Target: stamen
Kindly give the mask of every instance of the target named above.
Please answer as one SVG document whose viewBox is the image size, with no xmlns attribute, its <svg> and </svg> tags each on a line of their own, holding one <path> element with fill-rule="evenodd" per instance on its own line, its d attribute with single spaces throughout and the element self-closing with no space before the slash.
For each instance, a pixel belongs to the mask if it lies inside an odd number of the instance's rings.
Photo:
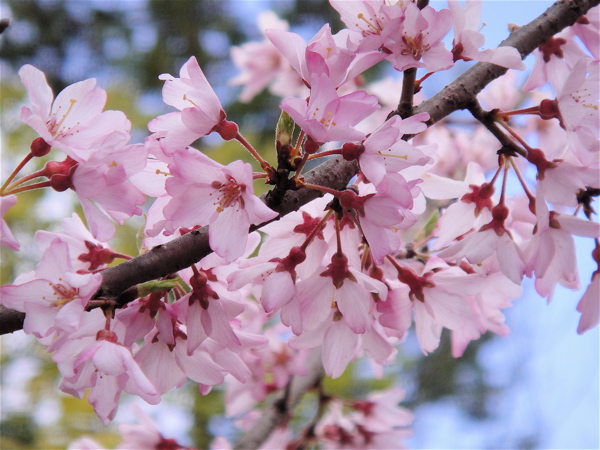
<svg viewBox="0 0 600 450">
<path fill-rule="evenodd" d="M 54 124 L 50 130 L 51 135 L 55 135 L 61 127 L 76 101 L 78 101 L 75 99 L 70 99 L 70 104 L 68 110 L 63 114 L 61 120 Z M 51 121 L 56 119 L 56 114 L 58 113 L 58 109 L 54 116 L 51 120 Z"/>
<path fill-rule="evenodd" d="M 370 28 L 376 32 L 377 32 L 381 31 L 374 25 L 365 17 L 363 13 L 359 13 L 357 17 L 365 22 L 369 28 Z"/>
<path fill-rule="evenodd" d="M 188 98 L 187 98 L 186 94 L 183 94 L 183 100 L 186 101 L 190 102 L 193 106 L 198 107 L 198 105 L 192 100 Z"/>
</svg>

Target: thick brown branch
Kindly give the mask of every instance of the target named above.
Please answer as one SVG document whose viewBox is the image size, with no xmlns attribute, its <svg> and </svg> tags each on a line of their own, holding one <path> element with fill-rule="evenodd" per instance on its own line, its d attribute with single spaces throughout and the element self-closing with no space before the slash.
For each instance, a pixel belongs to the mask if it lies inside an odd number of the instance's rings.
<svg viewBox="0 0 600 450">
<path fill-rule="evenodd" d="M 429 126 L 433 124 L 455 111 L 467 108 L 479 92 L 492 81 L 505 73 L 509 69 L 488 63 L 477 63 L 436 95 L 422 103 L 414 109 L 414 113 L 426 112 L 430 114 Z M 518 50 L 523 58 L 555 34 L 574 23 L 580 17 L 586 14 L 589 9 L 600 4 L 600 0 L 559 0 L 548 9 L 548 10 L 528 24 L 516 30 L 499 45 L 504 46 L 513 46 Z"/>
<path fill-rule="evenodd" d="M 114 298 L 133 285 L 170 274 L 193 264 L 211 252 L 208 243 L 207 227 L 196 232 L 190 233 L 117 266 L 110 268 L 103 272 L 102 295 Z M 487 63 L 478 63 L 433 97 L 414 108 L 414 113 L 426 112 L 430 114 L 429 126 L 457 110 L 467 108 L 485 86 L 494 79 L 504 74 L 508 69 Z M 552 36 L 566 27 L 571 25 L 591 8 L 599 4 L 600 0 L 559 0 L 537 19 L 515 31 L 500 45 L 508 45 L 516 47 L 524 57 Z M 324 185 L 340 190 L 357 170 L 357 165 L 338 158 L 323 164 L 306 175 L 307 182 Z M 278 212 L 283 215 L 296 209 L 320 195 L 310 190 L 303 189 L 286 194 Z M 3 308 L 0 312 L 0 334 L 6 334 L 21 328 L 24 314 Z"/>
</svg>

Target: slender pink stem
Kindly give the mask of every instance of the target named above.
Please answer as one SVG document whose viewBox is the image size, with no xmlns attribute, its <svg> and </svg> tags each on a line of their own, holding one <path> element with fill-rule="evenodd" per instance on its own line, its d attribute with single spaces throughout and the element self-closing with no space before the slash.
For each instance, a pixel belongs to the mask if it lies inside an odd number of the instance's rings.
<svg viewBox="0 0 600 450">
<path fill-rule="evenodd" d="M 239 142 L 247 149 L 250 153 L 259 163 L 261 167 L 268 173 L 272 172 L 274 170 L 269 163 L 261 157 L 254 147 L 238 132 L 235 138 Z"/>
<path fill-rule="evenodd" d="M 300 248 L 304 251 L 305 251 L 307 247 L 317 234 L 323 227 L 333 212 L 330 208 L 325 215 L 317 225 L 311 232 L 304 242 L 301 246 Z"/>
<path fill-rule="evenodd" d="M 49 181 L 44 181 L 46 182 L 42 182 L 26 186 L 5 192 L 3 192 L 0 196 L 3 196 L 15 194 L 28 191 L 42 188 L 47 187 L 51 187 L 51 182 Z"/>
<path fill-rule="evenodd" d="M 322 157 L 334 155 L 338 155 L 342 154 L 342 149 L 340 148 L 336 149 L 325 151 L 311 155 L 308 158 L 309 161 L 315 159 Z"/>
<path fill-rule="evenodd" d="M 21 169 L 34 157 L 32 153 L 27 154 L 24 158 L 14 170 L 5 182 L 0 189 L 0 193 L 3 193 L 12 180 L 13 180 Z"/>
<path fill-rule="evenodd" d="M 304 186 L 311 189 L 320 191 L 325 193 L 329 193 L 335 196 L 337 196 L 341 193 L 339 191 L 323 186 L 311 184 L 309 183 L 303 183 L 303 187 Z"/>
<path fill-rule="evenodd" d="M 511 134 L 527 151 L 531 151 L 531 147 L 503 120 L 499 118 L 498 117 L 497 122 Z"/>
<path fill-rule="evenodd" d="M 509 156 L 508 159 L 509 157 L 510 162 L 513 167 L 518 178 L 530 202 L 534 201 L 534 197 L 532 193 L 530 192 L 526 183 L 518 167 L 515 163 L 513 158 Z"/>
<path fill-rule="evenodd" d="M 33 179 L 45 176 L 45 170 L 43 169 L 41 170 L 40 170 L 25 176 L 19 179 L 7 187 L 8 190 L 11 190 L 24 183 Z"/>
<path fill-rule="evenodd" d="M 528 114 L 532 114 L 539 115 L 540 111 L 540 108 L 538 104 L 537 106 L 511 111 L 506 112 L 502 111 L 497 112 L 496 114 L 501 117 L 506 117 L 514 115 Z"/>
</svg>

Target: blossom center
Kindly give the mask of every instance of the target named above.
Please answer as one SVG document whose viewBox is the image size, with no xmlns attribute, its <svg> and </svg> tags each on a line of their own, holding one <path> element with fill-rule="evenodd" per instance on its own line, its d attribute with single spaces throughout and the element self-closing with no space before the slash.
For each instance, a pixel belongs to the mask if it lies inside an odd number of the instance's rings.
<svg viewBox="0 0 600 450">
<path fill-rule="evenodd" d="M 228 177 L 227 182 L 223 183 L 216 181 L 212 182 L 212 187 L 217 190 L 217 198 L 213 204 L 216 206 L 216 211 L 220 213 L 226 208 L 236 205 L 240 205 L 242 209 L 244 207 L 244 203 L 242 195 L 245 192 L 246 186 L 242 184 L 238 184 L 236 180 L 232 177 Z"/>
<path fill-rule="evenodd" d="M 59 283 L 48 283 L 53 288 L 56 299 L 52 305 L 60 308 L 73 300 L 78 297 L 79 289 Z"/>
<path fill-rule="evenodd" d="M 412 55 L 415 60 L 420 60 L 424 52 L 429 51 L 429 44 L 425 44 L 423 41 L 424 38 L 422 33 L 420 32 L 416 37 L 412 37 L 404 35 L 402 36 L 402 40 L 406 46 L 401 52 L 402 55 Z"/>
<path fill-rule="evenodd" d="M 57 108 L 56 112 L 52 113 L 50 119 L 46 123 L 48 129 L 53 136 L 55 136 L 58 134 L 65 135 L 65 131 L 68 131 L 70 129 L 65 130 L 61 130 L 62 126 L 68 115 L 71 111 L 73 107 L 77 100 L 75 99 L 70 99 L 70 103 L 68 108 L 66 112 L 60 116 L 59 116 L 62 105 Z M 57 120 L 58 116 L 61 118 Z"/>
</svg>

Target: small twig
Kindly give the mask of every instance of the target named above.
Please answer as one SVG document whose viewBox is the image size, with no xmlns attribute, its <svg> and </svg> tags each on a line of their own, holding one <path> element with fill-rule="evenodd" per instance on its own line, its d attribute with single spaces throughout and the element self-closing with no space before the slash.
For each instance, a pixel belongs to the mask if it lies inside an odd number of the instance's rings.
<svg viewBox="0 0 600 450">
<path fill-rule="evenodd" d="M 416 77 L 417 68 L 411 68 L 404 71 L 403 78 L 402 92 L 397 111 L 391 113 L 390 115 L 398 114 L 403 119 L 407 118 L 413 115 L 413 103 Z"/>
<path fill-rule="evenodd" d="M 506 150 L 512 151 L 524 157 L 527 157 L 527 151 L 516 144 L 509 136 L 504 133 L 493 119 L 489 111 L 484 111 L 478 101 L 473 101 L 468 107 L 468 109 L 474 117 L 490 131 L 498 140 Z"/>
</svg>

